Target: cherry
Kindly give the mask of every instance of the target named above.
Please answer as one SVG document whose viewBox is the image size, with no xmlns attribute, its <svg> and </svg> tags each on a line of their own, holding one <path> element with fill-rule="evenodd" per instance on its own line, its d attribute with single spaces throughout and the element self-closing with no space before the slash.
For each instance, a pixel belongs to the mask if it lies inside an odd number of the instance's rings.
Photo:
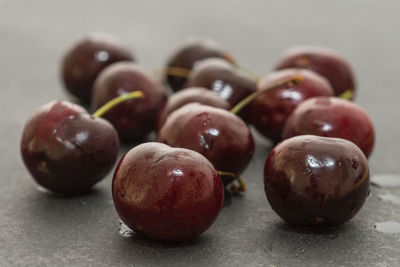
<svg viewBox="0 0 400 267">
<path fill-rule="evenodd" d="M 212 57 L 217 57 L 222 58 L 234 64 L 234 58 L 217 42 L 211 39 L 203 37 L 195 37 L 187 40 L 182 43 L 173 53 L 167 62 L 167 66 L 166 79 L 171 88 L 175 91 L 182 89 L 185 83 L 186 79 L 185 77 L 196 63 L 201 60 Z M 183 75 L 169 75 L 175 73 L 181 73 L 182 71 Z"/>
<path fill-rule="evenodd" d="M 316 96 L 333 96 L 333 91 L 327 80 L 321 76 L 311 71 L 304 69 L 286 69 L 271 73 L 260 80 L 257 85 L 257 90 L 264 90 L 276 83 L 294 76 L 295 75 L 302 77 L 301 83 L 289 83 L 268 91 L 260 95 L 251 102 L 247 111 L 251 122 L 260 133 L 276 142 L 281 141 L 281 136 L 286 119 L 299 104 L 306 99 Z"/>
<path fill-rule="evenodd" d="M 99 33 L 93 33 L 81 38 L 70 47 L 64 56 L 62 64 L 62 76 L 66 89 L 72 94 L 77 97 L 83 102 L 87 104 L 90 103 L 93 84 L 96 77 L 105 67 L 112 63 L 119 61 L 133 61 L 134 59 L 130 52 L 118 39 L 113 36 Z"/>
<path fill-rule="evenodd" d="M 157 129 L 160 129 L 165 122 L 170 113 L 183 106 L 189 103 L 197 102 L 202 104 L 224 109 L 229 109 L 230 107 L 229 103 L 223 99 L 219 97 L 216 93 L 205 88 L 197 87 L 192 87 L 194 88 L 189 88 L 178 92 L 170 96 L 159 117 L 158 121 L 158 125 Z"/>
<path fill-rule="evenodd" d="M 308 135 L 303 135 L 284 140 L 273 149 L 267 158 L 264 169 L 264 182 L 266 195 L 273 210 L 288 223 L 295 226 L 310 227 L 332 227 L 337 226 L 353 218 L 361 208 L 369 194 L 369 170 L 367 160 L 361 150 L 351 142 L 340 138 L 331 138 Z"/>
<path fill-rule="evenodd" d="M 144 98 L 126 102 L 119 105 L 108 112 L 104 117 L 113 124 L 122 140 L 129 142 L 142 140 L 147 134 L 156 129 L 157 119 L 167 100 L 166 91 L 164 87 L 157 82 L 140 67 L 137 64 L 129 62 L 119 62 L 111 65 L 104 69 L 95 81 L 92 102 L 94 108 L 97 108 L 113 98 L 126 94 L 130 92 L 139 90 L 143 92 Z"/>
<path fill-rule="evenodd" d="M 111 170 L 118 156 L 119 142 L 117 133 L 111 124 L 104 119 L 92 116 L 79 106 L 65 101 L 53 101 L 41 107 L 28 121 L 24 128 L 21 143 L 21 151 L 23 160 L 27 168 L 36 182 L 48 190 L 65 195 L 75 195 L 87 192 L 94 184 L 98 182 Z"/>
<path fill-rule="evenodd" d="M 190 73 L 185 87 L 191 87 L 195 86 L 204 87 L 218 93 L 221 97 L 229 102 L 233 106 L 237 104 L 247 96 L 256 91 L 256 85 L 254 81 L 237 70 L 231 63 L 219 58 L 212 58 L 203 60 L 197 64 Z"/>
<path fill-rule="evenodd" d="M 206 157 L 214 166 L 217 170 L 237 174 L 242 173 L 249 163 L 254 153 L 254 143 L 252 135 L 246 124 L 237 116 L 226 110 L 196 103 L 192 103 L 184 106 L 170 114 L 165 123 L 159 131 L 158 141 L 162 142 L 174 147 L 181 147 L 191 149 L 200 153 Z M 224 175 L 223 179 L 225 184 L 232 182 L 234 177 Z"/>
<path fill-rule="evenodd" d="M 346 92 L 351 94 L 351 99 L 355 97 L 356 83 L 353 71 L 348 61 L 337 52 L 333 50 L 326 48 L 310 46 L 306 46 L 304 47 L 295 47 L 286 51 L 283 56 L 276 65 L 276 69 L 297 68 L 305 68 L 313 71 L 327 78 L 331 84 L 336 96 L 338 96 Z"/>
<path fill-rule="evenodd" d="M 143 97 L 142 92 L 136 91 L 109 101 L 91 116 L 82 107 L 65 101 L 53 101 L 43 106 L 29 119 L 24 128 L 21 141 L 21 152 L 24 163 L 37 183 L 49 190 L 64 195 L 75 195 L 87 192 L 96 183 L 103 179 L 113 166 L 118 156 L 119 143 L 118 134 L 110 123 L 100 117 L 120 103 L 133 99 Z"/>
<path fill-rule="evenodd" d="M 374 138 L 375 134 L 373 125 L 367 113 L 360 107 L 356 104 L 349 101 L 333 97 L 315 97 L 307 100 L 300 104 L 293 112 L 286 122 L 282 136 L 285 139 L 293 136 L 300 135 L 309 134 L 321 136 L 342 138 L 354 142 L 363 152 L 367 158 L 371 154 L 374 144 Z"/>
<path fill-rule="evenodd" d="M 133 230 L 143 234 L 150 238 L 163 241 L 176 242 L 188 241 L 198 236 L 209 228 L 215 220 L 222 208 L 224 197 L 224 190 L 218 174 L 210 162 L 200 154 L 191 150 L 179 148 L 173 148 L 160 143 L 144 143 L 133 148 L 125 154 L 119 163 L 115 171 L 112 184 L 112 192 L 115 207 L 122 221 Z"/>
</svg>

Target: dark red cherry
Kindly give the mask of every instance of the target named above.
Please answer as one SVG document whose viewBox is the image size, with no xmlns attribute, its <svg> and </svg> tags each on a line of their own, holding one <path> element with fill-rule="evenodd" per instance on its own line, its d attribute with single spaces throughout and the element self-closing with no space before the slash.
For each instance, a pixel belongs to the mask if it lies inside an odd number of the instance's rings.
<svg viewBox="0 0 400 267">
<path fill-rule="evenodd" d="M 292 77 L 296 75 L 302 78 L 300 83 L 290 83 L 271 90 L 268 90 L 253 100 L 247 110 L 251 122 L 260 133 L 276 142 L 280 141 L 283 128 L 287 118 L 300 103 L 306 99 L 316 96 L 333 96 L 333 91 L 327 80 L 321 76 L 311 71 L 304 69 L 288 69 L 274 72 L 262 78 L 257 85 L 257 90 L 264 90 L 279 82 Z"/>
<path fill-rule="evenodd" d="M 220 97 L 226 100 L 233 106 L 252 93 L 256 91 L 256 85 L 253 80 L 235 69 L 235 66 L 225 60 L 218 58 L 210 58 L 202 61 L 197 64 L 190 73 L 185 87 L 204 87 L 218 93 Z"/>
<path fill-rule="evenodd" d="M 119 142 L 117 133 L 111 124 L 101 118 L 91 116 L 84 109 L 77 105 L 62 101 L 54 101 L 43 106 L 28 120 L 23 131 L 21 143 L 21 152 L 24 163 L 37 183 L 49 190 L 63 195 L 74 195 L 84 193 L 103 178 L 113 167 L 118 155 Z"/>
<path fill-rule="evenodd" d="M 228 110 L 230 107 L 229 103 L 225 100 L 219 97 L 218 94 L 205 88 L 199 87 L 194 87 L 192 88 L 188 88 L 173 94 L 169 98 L 159 117 L 158 122 L 158 130 L 165 122 L 170 113 L 187 104 L 195 102 L 198 103 L 211 106 Z"/>
<path fill-rule="evenodd" d="M 167 65 L 167 70 L 172 70 L 175 68 L 190 71 L 197 62 L 207 58 L 213 57 L 217 57 L 222 58 L 234 64 L 234 59 L 226 49 L 222 45 L 215 41 L 211 39 L 203 37 L 195 37 L 187 40 L 182 43 L 172 54 L 168 60 Z M 171 75 L 167 75 L 166 79 L 171 88 L 175 91 L 182 89 L 186 81 L 186 78 L 179 76 Z"/>
<path fill-rule="evenodd" d="M 116 168 L 112 184 L 112 191 L 115 208 L 123 222 L 134 231 L 140 232 L 150 238 L 163 241 L 176 242 L 188 241 L 200 235 L 212 225 L 222 208 L 224 197 L 224 190 L 218 174 L 210 162 L 200 154 L 191 150 L 179 148 L 173 148 L 160 143 L 145 143 L 135 147 L 125 154 Z"/>
<path fill-rule="evenodd" d="M 71 46 L 63 57 L 62 66 L 62 77 L 67 90 L 86 104 L 90 103 L 93 84 L 96 77 L 105 67 L 112 63 L 119 61 L 133 61 L 134 59 L 130 51 L 115 37 L 105 34 L 96 33 L 94 34 L 90 34 L 80 39 Z"/>
<path fill-rule="evenodd" d="M 237 116 L 226 110 L 221 109 L 196 103 L 192 103 L 184 106 L 170 114 L 165 123 L 159 132 L 158 141 L 162 142 L 174 147 L 181 147 L 190 149 L 199 152 L 209 160 L 218 171 L 229 172 L 239 174 L 243 172 L 249 163 L 254 152 L 254 143 L 252 135 L 247 125 Z M 225 177 L 224 184 L 232 182 L 233 178 Z"/>
<path fill-rule="evenodd" d="M 349 101 L 334 97 L 316 97 L 305 101 L 296 108 L 286 122 L 282 136 L 285 139 L 293 136 L 300 135 L 309 134 L 328 137 L 334 137 L 346 139 L 356 144 L 364 153 L 367 158 L 370 155 L 374 145 L 375 133 L 373 125 L 367 113 L 360 107 L 356 104 Z"/>
<path fill-rule="evenodd" d="M 264 182 L 266 195 L 273 210 L 288 223 L 295 226 L 310 227 L 332 227 L 340 225 L 354 217 L 364 204 L 369 193 L 369 170 L 367 160 L 361 150 L 351 142 L 343 139 L 322 137 L 307 135 L 302 135 L 285 140 L 276 146 L 269 155 L 266 161 L 264 169 Z"/>
<path fill-rule="evenodd" d="M 157 119 L 167 100 L 166 91 L 164 87 L 157 82 L 138 65 L 130 62 L 119 62 L 106 67 L 95 81 L 92 102 L 94 108 L 96 109 L 103 105 L 110 100 L 121 95 L 134 91 L 142 91 L 144 98 L 127 101 L 119 105 L 106 113 L 103 117 L 108 120 L 113 124 L 122 140 L 129 142 L 142 140 L 147 134 L 156 129 Z"/>
<path fill-rule="evenodd" d="M 353 71 L 348 61 L 336 51 L 326 48 L 310 46 L 306 46 L 304 47 L 295 47 L 286 51 L 277 64 L 275 69 L 298 68 L 305 68 L 313 71 L 328 79 L 331 84 L 336 96 L 340 95 L 346 91 L 352 91 L 352 99 L 354 98 L 356 89 L 356 83 Z"/>
</svg>

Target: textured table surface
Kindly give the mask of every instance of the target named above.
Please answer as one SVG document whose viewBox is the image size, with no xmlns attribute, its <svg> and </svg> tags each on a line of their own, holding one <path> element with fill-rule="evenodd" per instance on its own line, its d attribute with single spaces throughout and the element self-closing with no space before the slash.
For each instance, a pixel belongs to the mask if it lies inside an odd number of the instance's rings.
<svg viewBox="0 0 400 267">
<path fill-rule="evenodd" d="M 400 188 L 385 189 L 373 187 L 371 196 L 361 212 L 351 221 L 333 232 L 321 234 L 297 231 L 286 226 L 269 207 L 262 187 L 262 172 L 265 159 L 271 147 L 269 143 L 256 134 L 257 148 L 253 161 L 243 176 L 247 180 L 248 190 L 243 196 L 227 196 L 226 206 L 210 230 L 191 243 L 182 245 L 165 244 L 140 238 L 123 238 L 118 232 L 118 218 L 114 210 L 110 193 L 111 173 L 88 195 L 75 198 L 59 198 L 40 192 L 24 167 L 19 152 L 19 143 L 22 129 L 26 120 L 37 107 L 53 99 L 67 99 L 59 79 L 59 65 L 61 55 L 73 40 L 91 31 L 104 31 L 121 37 L 135 52 L 141 63 L 149 69 L 163 65 L 171 50 L 185 38 L 195 35 L 203 35 L 216 39 L 229 48 L 241 64 L 261 74 L 267 74 L 285 48 L 300 44 L 315 44 L 331 47 L 340 51 L 352 62 L 358 78 L 359 89 L 356 102 L 366 109 L 375 124 L 377 135 L 376 146 L 370 161 L 371 174 L 400 174 L 400 114 L 399 110 L 400 90 L 400 72 L 399 1 L 354 0 L 330 1 L 238 1 L 234 0 L 208 1 L 106 1 L 0 0 L 0 150 L 0 266 L 216 266 L 269 266 L 307 266 L 330 265 L 363 266 L 367 265 L 386 266 L 400 265 L 400 234 L 384 234 L 373 228 L 376 223 L 391 221 L 400 222 L 400 205 L 378 196 L 390 194 L 400 196 Z"/>
</svg>

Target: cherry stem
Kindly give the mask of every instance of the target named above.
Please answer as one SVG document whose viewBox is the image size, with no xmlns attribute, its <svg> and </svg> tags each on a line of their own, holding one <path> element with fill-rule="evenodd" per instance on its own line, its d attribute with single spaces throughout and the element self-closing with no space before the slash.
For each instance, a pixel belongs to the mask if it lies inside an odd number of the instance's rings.
<svg viewBox="0 0 400 267">
<path fill-rule="evenodd" d="M 125 102 L 125 101 L 133 99 L 144 98 L 144 94 L 140 91 L 135 91 L 119 96 L 109 101 L 98 109 L 97 111 L 92 114 L 92 116 L 96 117 L 100 117 L 102 116 L 110 110 L 121 103 Z"/>
<path fill-rule="evenodd" d="M 236 65 L 236 68 L 240 71 L 246 73 L 246 74 L 251 76 L 253 80 L 257 83 L 260 80 L 261 76 L 246 68 L 240 65 Z"/>
<path fill-rule="evenodd" d="M 353 90 L 349 89 L 345 91 L 338 96 L 340 98 L 347 100 L 351 100 L 353 97 Z"/>
<path fill-rule="evenodd" d="M 235 185 L 232 185 L 231 187 L 232 191 L 236 193 L 241 192 L 245 192 L 246 190 L 246 185 L 243 179 L 238 175 L 232 172 L 220 171 L 218 171 L 218 174 L 221 176 L 229 176 L 234 177 L 234 179 L 238 182 L 239 186 Z"/>
<path fill-rule="evenodd" d="M 262 90 L 259 90 L 251 94 L 245 98 L 237 104 L 231 109 L 232 114 L 237 114 L 253 100 L 260 95 L 270 90 L 289 84 L 293 83 L 294 84 L 298 84 L 302 81 L 303 77 L 299 75 L 293 75 L 292 78 L 286 79 L 282 81 L 276 83 L 271 86 L 266 88 Z"/>
<path fill-rule="evenodd" d="M 167 68 L 162 68 L 153 70 L 152 72 L 157 75 L 166 74 L 164 75 L 176 76 L 186 78 L 189 76 L 190 70 L 184 68 L 174 67 L 165 67 Z"/>
</svg>

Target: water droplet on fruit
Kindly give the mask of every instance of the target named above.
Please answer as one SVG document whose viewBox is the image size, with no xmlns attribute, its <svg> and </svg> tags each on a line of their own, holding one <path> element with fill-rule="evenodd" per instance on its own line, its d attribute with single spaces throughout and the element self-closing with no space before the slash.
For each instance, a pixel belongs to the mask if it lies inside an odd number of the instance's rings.
<svg viewBox="0 0 400 267">
<path fill-rule="evenodd" d="M 95 53 L 95 57 L 98 61 L 103 62 L 107 61 L 109 58 L 109 53 L 107 51 L 101 50 L 102 51 L 98 51 Z"/>
<path fill-rule="evenodd" d="M 121 221 L 119 221 L 119 229 L 118 231 L 121 236 L 125 238 L 130 238 L 134 235 L 134 231 L 132 230 L 125 224 Z"/>
<path fill-rule="evenodd" d="M 85 143 L 89 136 L 89 133 L 85 131 L 81 131 L 83 132 L 78 132 L 75 137 L 75 138 L 77 145 L 81 145 L 81 144 Z"/>
<path fill-rule="evenodd" d="M 183 176 L 183 174 L 182 170 L 178 169 L 174 169 L 173 171 L 172 169 L 172 174 L 176 176 Z"/>
<path fill-rule="evenodd" d="M 331 124 L 325 123 L 324 122 L 321 128 L 321 129 L 323 132 L 327 132 L 331 130 L 332 130 L 332 128 Z"/>
<path fill-rule="evenodd" d="M 200 143 L 201 147 L 205 148 L 206 149 L 210 149 L 210 141 L 211 141 L 208 135 L 203 133 L 201 134 L 200 135 Z"/>
<path fill-rule="evenodd" d="M 312 168 L 320 168 L 321 166 L 321 162 L 317 161 L 319 160 L 317 159 L 311 155 L 307 155 L 307 164 Z"/>
<path fill-rule="evenodd" d="M 125 88 L 119 88 L 117 91 L 117 95 L 120 96 L 121 96 L 125 95 L 129 93 Z"/>
<path fill-rule="evenodd" d="M 282 93 L 282 97 L 286 99 L 292 99 L 296 101 L 301 101 L 303 98 L 302 94 L 296 91 L 292 91 L 286 90 L 288 91 L 283 91 Z M 290 85 L 290 86 L 294 86 L 292 85 L 294 84 Z"/>
<path fill-rule="evenodd" d="M 378 199 L 379 199 L 386 202 L 390 202 L 394 204 L 400 205 L 400 197 L 394 195 L 389 193 L 385 193 L 387 194 L 382 194 L 378 195 Z"/>
<path fill-rule="evenodd" d="M 220 132 L 219 131 L 219 130 L 214 128 L 210 128 L 209 130 L 208 128 L 208 133 L 213 136 L 218 136 Z"/>
<path fill-rule="evenodd" d="M 212 90 L 217 93 L 222 98 L 226 100 L 230 98 L 233 92 L 233 91 L 232 87 L 228 84 L 223 84 L 225 83 L 221 80 L 217 80 L 213 83 L 212 88 Z"/>
<path fill-rule="evenodd" d="M 391 234 L 396 233 L 400 233 L 400 223 L 398 222 L 392 221 L 389 221 L 385 222 L 375 223 L 374 228 L 375 226 L 376 231 L 378 231 L 384 233 Z"/>
<path fill-rule="evenodd" d="M 387 188 L 400 187 L 400 177 L 399 175 L 389 174 L 379 174 L 371 177 L 371 184 L 383 188 Z"/>
<path fill-rule="evenodd" d="M 202 124 L 203 126 L 207 126 L 211 121 L 210 119 L 207 119 L 203 121 Z"/>
</svg>

